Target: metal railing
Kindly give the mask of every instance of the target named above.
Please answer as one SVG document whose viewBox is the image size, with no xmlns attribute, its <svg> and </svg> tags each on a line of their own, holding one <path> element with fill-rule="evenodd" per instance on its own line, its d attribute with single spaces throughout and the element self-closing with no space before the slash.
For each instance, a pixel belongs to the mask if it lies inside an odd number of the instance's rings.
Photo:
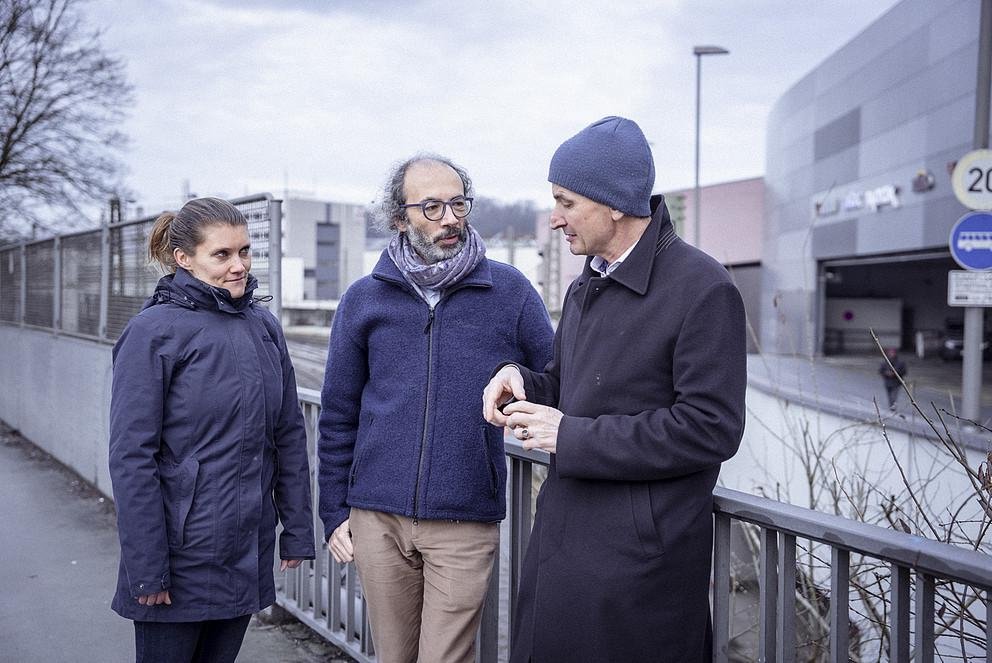
<svg viewBox="0 0 992 663">
<path fill-rule="evenodd" d="M 95 340 L 114 342 L 151 293 L 161 275 L 147 260 L 147 240 L 156 216 L 108 225 L 96 229 L 0 248 L 0 322 L 36 327 Z M 257 194 L 230 200 L 245 215 L 252 244 L 252 272 L 259 281 L 258 295 L 271 295 L 273 299 L 267 305 L 278 317 L 281 310 L 280 276 L 281 250 L 281 203 L 269 194 Z"/>
<path fill-rule="evenodd" d="M 992 661 L 992 558 L 982 553 L 736 491 L 715 489 L 712 612 L 714 631 L 714 662 L 731 661 L 731 525 L 745 523 L 758 529 L 760 540 L 757 613 L 757 660 L 769 663 L 790 663 L 797 658 L 797 539 L 807 539 L 824 548 L 829 559 L 828 587 L 829 662 L 849 661 L 850 595 L 850 555 L 864 556 L 888 565 L 890 571 L 889 608 L 887 616 L 888 661 L 930 663 L 935 657 L 935 584 L 953 583 L 971 587 L 984 603 L 986 619 L 978 638 L 984 640 L 986 662 Z M 376 661 L 367 613 L 354 566 L 337 564 L 320 539 L 324 528 L 317 517 L 316 446 L 319 411 L 319 392 L 300 389 L 300 399 L 304 411 L 311 462 L 311 479 L 318 558 L 284 573 L 277 600 L 279 605 L 357 660 L 364 663 Z M 508 564 L 501 565 L 497 556 L 493 569 L 506 568 L 510 578 L 500 578 L 494 571 L 479 633 L 477 661 L 488 663 L 498 662 L 498 622 L 512 623 L 512 615 L 500 621 L 498 596 L 501 579 L 509 588 L 510 612 L 516 603 L 522 563 L 532 525 L 534 479 L 534 465 L 547 465 L 547 456 L 507 441 L 509 507 L 508 512 Z"/>
</svg>

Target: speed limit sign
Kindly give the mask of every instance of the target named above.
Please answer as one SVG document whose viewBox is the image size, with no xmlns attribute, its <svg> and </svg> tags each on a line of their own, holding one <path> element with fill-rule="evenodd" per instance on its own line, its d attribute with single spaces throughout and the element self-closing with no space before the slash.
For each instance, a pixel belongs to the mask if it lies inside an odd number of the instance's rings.
<svg viewBox="0 0 992 663">
<path fill-rule="evenodd" d="M 978 149 L 970 152 L 958 161 L 953 171 L 952 178 L 953 189 L 958 200 L 966 207 L 977 210 L 992 210 L 992 150 L 986 149 Z"/>
</svg>

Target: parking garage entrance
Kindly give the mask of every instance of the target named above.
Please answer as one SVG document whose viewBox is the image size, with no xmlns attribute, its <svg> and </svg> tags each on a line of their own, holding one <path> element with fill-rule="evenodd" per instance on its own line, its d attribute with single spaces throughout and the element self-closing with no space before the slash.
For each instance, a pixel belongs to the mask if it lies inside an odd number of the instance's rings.
<svg viewBox="0 0 992 663">
<path fill-rule="evenodd" d="M 961 338 L 964 309 L 947 305 L 948 271 L 960 269 L 946 250 L 821 261 L 819 265 L 819 305 L 818 337 L 820 350 L 826 355 L 873 354 L 878 352 L 869 330 L 873 330 L 884 347 L 895 347 L 904 353 L 913 353 L 922 358 L 941 356 L 946 359 L 955 359 L 953 347 Z M 985 330 L 989 330 L 989 316 L 986 308 Z"/>
</svg>

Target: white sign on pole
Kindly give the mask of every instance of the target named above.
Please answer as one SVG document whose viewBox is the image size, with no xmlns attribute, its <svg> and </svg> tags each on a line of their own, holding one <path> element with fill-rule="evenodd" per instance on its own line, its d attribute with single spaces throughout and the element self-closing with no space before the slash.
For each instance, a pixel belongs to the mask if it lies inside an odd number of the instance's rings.
<svg viewBox="0 0 992 663">
<path fill-rule="evenodd" d="M 992 210 L 992 150 L 986 149 L 978 149 L 968 153 L 958 161 L 952 174 L 952 184 L 956 197 L 965 207 L 975 210 Z"/>
<path fill-rule="evenodd" d="M 963 270 L 948 270 L 948 297 L 947 302 L 948 306 L 967 307 L 992 307 L 992 272 L 986 272 Z"/>
</svg>

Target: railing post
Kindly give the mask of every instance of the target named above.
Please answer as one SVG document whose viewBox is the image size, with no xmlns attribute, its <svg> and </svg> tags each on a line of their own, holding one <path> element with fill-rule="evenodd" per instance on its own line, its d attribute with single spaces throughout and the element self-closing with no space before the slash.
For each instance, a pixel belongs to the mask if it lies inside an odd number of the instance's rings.
<svg viewBox="0 0 992 663">
<path fill-rule="evenodd" d="M 765 663 L 776 663 L 776 626 L 777 622 L 776 593 L 778 582 L 777 563 L 778 559 L 777 544 L 777 532 L 771 528 L 765 527 L 761 530 L 761 554 L 759 592 L 760 613 L 759 618 L 759 660 Z"/>
<path fill-rule="evenodd" d="M 935 639 L 934 634 L 934 610 L 935 582 L 933 577 L 923 573 L 916 573 L 915 607 L 915 663 L 933 663 Z"/>
<path fill-rule="evenodd" d="M 108 318 L 110 287 L 110 227 L 104 223 L 101 228 L 100 263 L 100 283 L 98 337 L 106 340 L 108 331 Z"/>
<path fill-rule="evenodd" d="M 776 632 L 777 636 L 777 656 L 779 663 L 793 663 L 796 659 L 796 612 L 795 608 L 796 590 L 796 536 L 780 532 L 779 537 L 778 611 L 778 615 Z"/>
<path fill-rule="evenodd" d="M 724 514 L 717 512 L 714 517 L 714 544 L 712 578 L 713 588 L 713 659 L 715 663 L 728 663 L 729 659 L 730 584 L 731 532 L 732 519 Z"/>
<path fill-rule="evenodd" d="M 835 663 L 847 663 L 849 659 L 849 617 L 848 613 L 850 572 L 849 551 L 834 547 L 831 551 L 831 590 L 829 607 L 830 623 L 830 662 Z"/>
<path fill-rule="evenodd" d="M 26 320 L 27 287 L 27 269 L 26 265 L 27 261 L 26 248 L 26 243 L 20 244 L 20 286 L 19 290 L 20 306 L 20 325 L 23 326 Z"/>
<path fill-rule="evenodd" d="M 52 326 L 54 330 L 61 330 L 62 326 L 62 258 L 61 245 L 62 241 L 60 236 L 56 235 L 53 240 L 53 297 Z"/>
<path fill-rule="evenodd" d="M 992 663 L 992 588 L 986 592 L 986 626 L 985 630 L 986 642 L 986 659 L 987 663 Z"/>
<path fill-rule="evenodd" d="M 890 648 L 889 657 L 891 661 L 909 661 L 909 625 L 910 607 L 909 603 L 910 585 L 910 573 L 908 568 L 893 563 L 891 567 L 890 588 L 891 603 L 890 608 L 890 629 L 889 638 Z"/>
<path fill-rule="evenodd" d="M 531 463 L 517 458 L 511 458 L 510 467 L 511 512 L 510 533 L 510 599 L 511 611 L 516 602 L 523 560 L 529 540 L 531 529 L 531 520 L 532 482 L 533 476 Z"/>
</svg>

